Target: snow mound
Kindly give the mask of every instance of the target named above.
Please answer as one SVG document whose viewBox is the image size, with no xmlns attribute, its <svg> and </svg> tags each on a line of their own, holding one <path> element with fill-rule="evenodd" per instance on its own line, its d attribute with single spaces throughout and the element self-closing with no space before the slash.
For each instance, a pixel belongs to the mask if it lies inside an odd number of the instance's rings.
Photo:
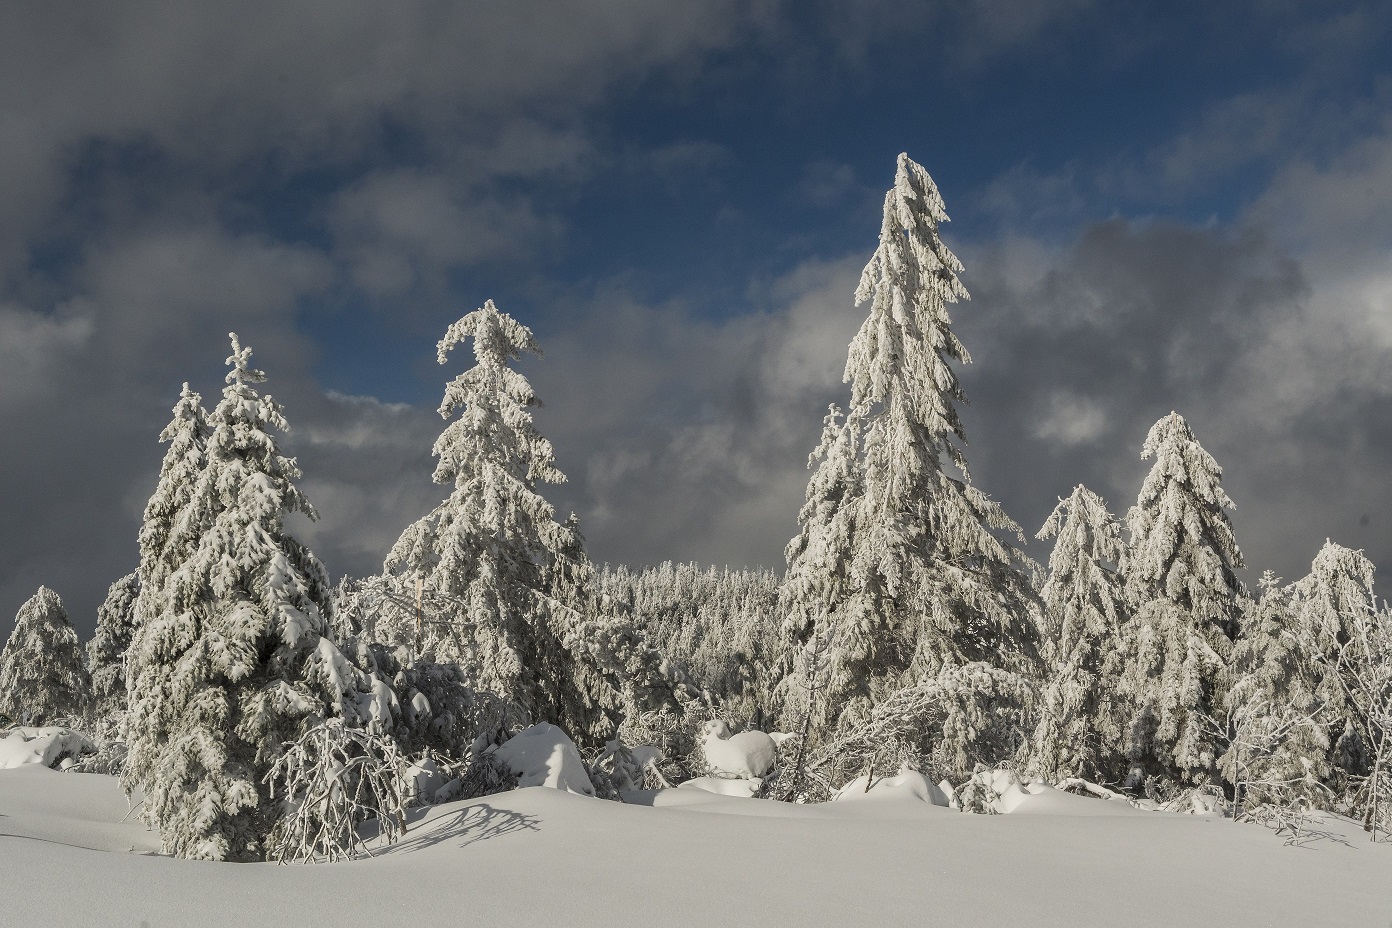
<svg viewBox="0 0 1392 928">
<path fill-rule="evenodd" d="M 64 727 L 21 727 L 10 730 L 0 741 L 0 769 L 11 769 L 31 764 L 65 769 L 73 764 L 80 756 L 97 752 L 96 745 L 83 734 Z"/>
<path fill-rule="evenodd" d="M 698 790 L 724 796 L 739 798 L 754 798 L 755 793 L 762 787 L 762 780 L 758 778 L 741 778 L 710 776 L 704 776 L 686 780 L 679 784 L 677 788 L 684 789 Z"/>
<path fill-rule="evenodd" d="M 712 776 L 742 779 L 763 778 L 772 770 L 776 761 L 776 742 L 770 735 L 761 731 L 746 731 L 732 736 L 728 724 L 721 719 L 705 723 L 702 745 L 707 765 Z"/>
<path fill-rule="evenodd" d="M 587 774 L 578 750 L 572 740 L 558 727 L 542 722 L 518 733 L 498 748 L 495 756 L 517 776 L 519 787 L 543 786 L 591 797 L 595 796 L 595 790 Z"/>
<path fill-rule="evenodd" d="M 924 802 L 935 806 L 950 807 L 950 797 L 943 789 L 929 781 L 923 774 L 913 770 L 902 769 L 898 775 L 878 778 L 867 788 L 868 776 L 858 777 L 845 785 L 833 796 L 833 801 L 895 800 Z"/>
</svg>

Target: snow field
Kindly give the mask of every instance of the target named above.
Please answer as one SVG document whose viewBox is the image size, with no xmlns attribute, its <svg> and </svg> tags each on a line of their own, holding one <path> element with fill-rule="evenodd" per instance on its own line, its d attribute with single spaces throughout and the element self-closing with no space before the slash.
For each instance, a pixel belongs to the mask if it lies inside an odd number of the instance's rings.
<svg viewBox="0 0 1392 928">
<path fill-rule="evenodd" d="M 1392 846 L 1369 844 L 1348 821 L 1331 823 L 1343 836 L 1295 849 L 1264 828 L 1211 818 L 1145 812 L 1043 788 L 1026 796 L 1010 816 L 965 815 L 922 801 L 844 802 L 806 806 L 733 798 L 687 789 L 627 794 L 628 803 L 602 802 L 556 789 L 532 788 L 417 811 L 404 840 L 369 859 L 328 865 L 215 864 L 149 856 L 158 843 L 127 811 L 126 800 L 112 777 L 60 773 L 32 765 L 0 773 L 0 923 L 7 926 L 180 925 L 257 926 L 302 925 L 367 926 L 453 922 L 526 926 L 814 926 L 818 925 L 1127 926 L 1378 926 L 1392 920 Z"/>
</svg>

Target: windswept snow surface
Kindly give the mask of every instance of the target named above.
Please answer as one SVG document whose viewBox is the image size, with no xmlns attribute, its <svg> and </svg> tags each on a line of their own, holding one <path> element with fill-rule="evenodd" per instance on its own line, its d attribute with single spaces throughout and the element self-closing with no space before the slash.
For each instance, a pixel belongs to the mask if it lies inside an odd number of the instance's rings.
<svg viewBox="0 0 1392 928">
<path fill-rule="evenodd" d="M 1045 926 L 1325 926 L 1385 928 L 1392 919 L 1392 845 L 1371 846 L 1352 824 L 1335 819 L 1336 837 L 1295 849 L 1262 827 L 1213 818 L 1122 810 L 1117 803 L 1048 791 L 1023 795 L 1014 815 L 966 815 L 924 802 L 842 802 L 802 807 L 683 789 L 628 794 L 628 804 L 591 799 L 556 789 L 532 788 L 418 811 L 405 838 L 372 859 L 316 866 L 238 865 L 183 861 L 151 855 L 158 842 L 127 813 L 127 803 L 114 778 L 28 766 L 0 772 L 0 925 L 89 926 L 384 926 L 463 922 L 517 926 L 896 926 L 900 925 Z"/>
</svg>

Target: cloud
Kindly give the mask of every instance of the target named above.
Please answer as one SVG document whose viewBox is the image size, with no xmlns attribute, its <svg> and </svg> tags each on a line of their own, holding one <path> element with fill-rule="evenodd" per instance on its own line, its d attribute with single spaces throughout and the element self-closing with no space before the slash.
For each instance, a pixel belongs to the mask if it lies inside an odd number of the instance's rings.
<svg viewBox="0 0 1392 928">
<path fill-rule="evenodd" d="M 1043 520 L 1053 496 L 1082 481 L 1103 494 L 1119 514 L 1131 504 L 1148 467 L 1137 455 L 1148 425 L 1172 409 L 1182 412 L 1225 470 L 1225 484 L 1239 507 L 1233 518 L 1250 565 L 1298 578 L 1326 536 L 1368 551 L 1375 561 L 1392 562 L 1387 540 L 1369 527 L 1376 513 L 1392 505 L 1392 490 L 1382 476 L 1392 448 L 1388 403 L 1392 347 L 1377 338 L 1366 313 L 1339 305 L 1351 278 L 1316 275 L 1308 263 L 1253 222 L 1226 228 L 1112 220 L 1088 227 L 1070 247 L 1050 252 L 1028 245 L 1023 260 L 1009 254 L 1026 239 L 984 249 L 964 249 L 974 301 L 960 311 L 959 333 L 977 360 L 962 376 L 973 404 L 966 416 L 974 477 L 1030 530 Z M 1047 255 L 1048 271 L 1039 271 L 1039 255 Z"/>
<path fill-rule="evenodd" d="M 888 40 L 931 29 L 945 38 L 938 52 L 960 66 L 979 67 L 997 58 L 1001 53 L 1038 39 L 1047 30 L 1066 23 L 1094 6 L 1093 0 L 973 0 L 961 3 L 928 3 L 906 4 L 897 0 L 862 0 L 856 3 L 821 2 L 812 5 L 824 30 L 833 39 L 840 58 L 859 63 L 872 64 L 875 52 Z"/>
<path fill-rule="evenodd" d="M 0 554 L 0 626 L 41 581 L 64 591 L 78 628 L 89 629 L 106 584 L 135 566 L 135 526 L 163 454 L 156 438 L 184 379 L 216 402 L 229 329 L 250 343 L 297 430 L 285 442 L 301 454 L 325 520 L 304 530 L 336 568 L 361 572 L 380 560 L 382 547 L 438 490 L 429 484 L 430 416 L 325 397 L 313 377 L 322 349 L 298 325 L 307 302 L 430 291 L 458 267 L 545 247 L 560 230 L 554 210 L 536 204 L 524 184 L 564 185 L 592 169 L 600 147 L 583 125 L 589 110 L 617 89 L 658 77 L 684 81 L 711 50 L 748 41 L 752 11 L 734 0 L 659 5 L 633 0 L 531 4 L 311 2 L 174 7 L 156 0 L 136 0 L 120 7 L 23 3 L 7 8 L 0 46 L 0 359 L 0 429 L 13 438 L 0 453 L 0 482 L 8 487 Z M 366 421 L 401 440 L 400 446 L 342 446 Z"/>
<path fill-rule="evenodd" d="M 817 160 L 806 164 L 798 191 L 802 199 L 816 206 L 828 207 L 840 204 L 851 194 L 861 188 L 852 166 L 830 160 Z"/>
<path fill-rule="evenodd" d="M 761 278 L 720 308 L 686 297 L 654 302 L 627 280 L 555 282 L 536 259 L 567 245 L 567 209 L 599 172 L 644 172 L 671 186 L 696 176 L 718 196 L 738 156 L 686 123 L 660 142 L 624 138 L 603 107 L 658 87 L 681 92 L 709 65 L 725 90 L 749 76 L 830 66 L 870 74 L 880 52 L 929 34 L 954 67 L 971 69 L 1088 16 L 1087 3 L 984 0 L 956 8 L 879 3 L 802 6 L 717 0 L 677 4 L 556 0 L 542 4 L 317 2 L 182 6 L 137 0 L 117 7 L 22 3 L 8 10 L 0 41 L 0 424 L 6 534 L 0 540 L 0 628 L 41 581 L 64 591 L 80 628 L 90 628 L 104 585 L 135 566 L 135 526 L 163 452 L 155 440 L 184 379 L 216 402 L 230 328 L 251 344 L 294 428 L 283 446 L 299 457 L 322 522 L 295 526 L 336 573 L 374 571 L 395 535 L 445 494 L 430 482 L 430 446 L 442 425 L 432 409 L 327 393 L 316 378 L 328 351 L 303 326 L 306 306 L 327 307 L 444 305 L 460 282 L 525 265 L 524 292 L 559 294 L 540 334 L 549 354 L 524 368 L 549 404 L 538 417 L 573 480 L 551 495 L 581 515 L 597 558 L 641 563 L 670 558 L 779 566 L 807 480 L 806 462 L 828 402 L 845 400 L 840 378 L 847 344 L 863 316 L 850 299 L 865 254 L 763 268 Z M 1388 226 L 1392 160 L 1377 90 L 1330 107 L 1342 77 L 1305 59 L 1318 88 L 1262 87 L 1211 105 L 1151 154 L 1107 165 L 1023 166 L 988 186 L 979 201 L 1008 227 L 996 245 L 963 244 L 974 301 L 953 311 L 975 363 L 964 371 L 973 476 L 1032 529 L 1056 495 L 1083 479 L 1124 510 L 1145 470 L 1138 447 L 1150 422 L 1173 407 L 1186 414 L 1227 471 L 1250 561 L 1294 575 L 1326 534 L 1392 562 L 1385 538 L 1392 342 Z M 1099 205 L 1149 196 L 1153 206 L 1240 173 L 1266 192 L 1237 217 L 1207 224 L 1096 218 Z M 806 200 L 835 208 L 860 195 L 855 171 L 816 152 L 789 161 Z M 1371 31 L 1367 17 L 1329 25 L 1351 55 Z M 731 62 L 726 54 L 756 47 L 778 61 Z"/>
<path fill-rule="evenodd" d="M 1033 433 L 1036 437 L 1069 446 L 1092 443 L 1104 433 L 1106 426 L 1106 411 L 1094 400 L 1062 391 L 1054 393 L 1048 402 L 1045 414 L 1034 427 Z"/>
<path fill-rule="evenodd" d="M 6 486 L 4 516 L 7 531 L 0 536 L 0 603 L 17 607 L 42 582 L 62 592 L 78 628 L 91 628 L 105 585 L 135 567 L 138 519 L 155 481 L 163 451 L 157 440 L 182 381 L 191 380 L 210 406 L 219 397 L 228 331 L 236 330 L 257 350 L 255 362 L 270 372 L 275 395 L 291 404 L 318 392 L 307 375 L 316 352 L 295 327 L 299 301 L 320 291 L 331 279 L 326 260 L 312 250 L 204 227 L 154 230 L 90 244 L 71 274 L 67 299 L 48 311 L 12 306 L 0 311 L 0 432 L 15 438 L 0 445 L 0 478 Z"/>
<path fill-rule="evenodd" d="M 518 261 L 559 240 L 564 227 L 556 216 L 539 215 L 529 198 L 518 196 L 503 198 L 465 188 L 444 173 L 403 169 L 371 174 L 337 196 L 330 216 L 339 255 L 348 262 L 351 282 L 375 298 L 398 295 L 420 287 L 439 289 L 448 270 L 500 258 Z"/>
<path fill-rule="evenodd" d="M 567 310 L 564 323 L 547 333 L 546 359 L 528 367 L 528 375 L 547 404 L 537 418 L 572 481 L 553 494 L 563 508 L 579 511 L 594 557 L 613 562 L 648 563 L 669 559 L 780 566 L 782 548 L 793 532 L 807 476 L 804 462 L 816 441 L 827 403 L 839 398 L 846 347 L 860 320 L 850 300 L 863 258 L 829 262 L 809 262 L 751 294 L 761 312 L 714 322 L 679 304 L 649 306 L 613 284 Z"/>
</svg>

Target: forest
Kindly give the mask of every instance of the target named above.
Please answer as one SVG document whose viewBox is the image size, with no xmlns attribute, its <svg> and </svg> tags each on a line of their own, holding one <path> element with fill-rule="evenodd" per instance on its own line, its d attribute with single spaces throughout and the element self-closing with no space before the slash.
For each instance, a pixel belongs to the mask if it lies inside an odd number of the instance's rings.
<svg viewBox="0 0 1392 928">
<path fill-rule="evenodd" d="M 967 399 L 958 372 L 971 358 L 953 330 L 949 309 L 967 299 L 961 264 L 939 235 L 947 210 L 929 173 L 901 154 L 875 248 L 853 297 L 868 313 L 848 349 L 844 403 L 827 409 L 783 573 L 667 562 L 642 568 L 591 562 L 578 515 L 557 513 L 542 491 L 566 479 L 531 414 L 541 401 L 513 364 L 540 349 L 531 330 L 489 301 L 451 324 L 437 345 L 439 365 L 465 367 L 444 389 L 433 479 L 446 495 L 429 513 L 413 513 L 375 576 L 338 578 L 286 527 L 290 514 L 316 515 L 278 438 L 291 426 L 235 333 L 222 394 L 212 406 L 186 383 L 161 436 L 163 460 L 139 530 L 139 566 L 111 584 L 91 641 L 81 643 L 57 593 L 43 586 L 21 607 L 0 659 L 0 742 L 44 743 L 43 763 L 71 772 L 116 775 L 168 856 L 223 861 L 328 861 L 356 856 L 369 833 L 399 839 L 409 810 L 537 784 L 536 751 L 553 759 L 541 775 L 605 800 L 680 784 L 779 803 L 816 804 L 880 784 L 914 789 L 960 811 L 995 814 L 1009 790 L 1030 782 L 1148 810 L 1202 810 L 1282 828 L 1320 811 L 1351 817 L 1375 841 L 1392 832 L 1392 609 L 1376 595 L 1372 562 L 1330 539 L 1294 581 L 1265 572 L 1249 587 L 1221 467 L 1178 411 L 1157 420 L 1136 450 L 1148 471 L 1125 511 L 1081 484 L 1067 491 L 1035 536 L 1053 546 L 1045 565 L 1024 555 L 1025 531 L 971 476 L 960 409 Z"/>
</svg>

